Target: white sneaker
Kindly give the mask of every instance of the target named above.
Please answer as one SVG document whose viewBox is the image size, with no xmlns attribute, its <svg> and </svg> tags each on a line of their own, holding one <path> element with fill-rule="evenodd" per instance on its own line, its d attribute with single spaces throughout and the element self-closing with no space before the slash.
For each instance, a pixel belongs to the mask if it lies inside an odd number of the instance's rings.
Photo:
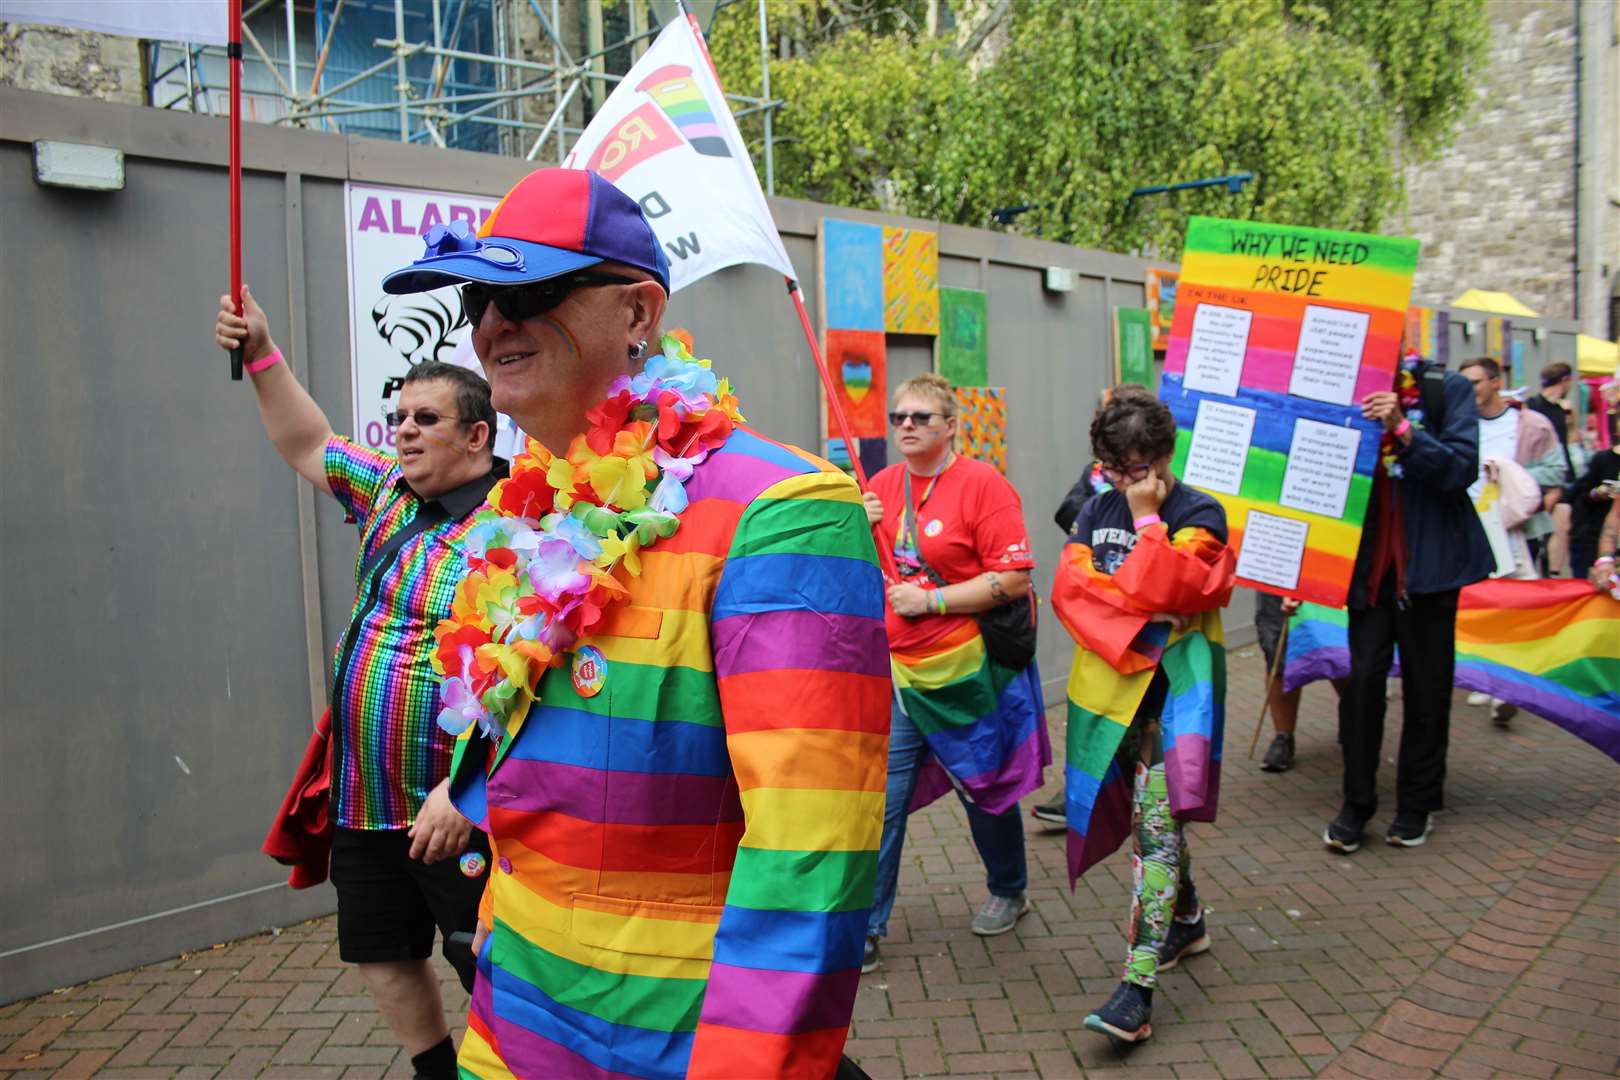
<svg viewBox="0 0 1620 1080">
<path fill-rule="evenodd" d="M 1469 706 L 1482 706 L 1491 702 L 1491 696 L 1485 692 L 1475 691 L 1468 694 L 1466 701 Z"/>
</svg>

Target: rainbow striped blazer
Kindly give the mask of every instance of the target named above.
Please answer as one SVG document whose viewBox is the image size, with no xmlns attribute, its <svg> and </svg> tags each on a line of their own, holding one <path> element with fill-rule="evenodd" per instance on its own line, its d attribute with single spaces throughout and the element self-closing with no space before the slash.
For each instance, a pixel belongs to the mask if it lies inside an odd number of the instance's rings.
<svg viewBox="0 0 1620 1080">
<path fill-rule="evenodd" d="M 575 663 L 545 673 L 536 706 L 496 747 L 477 735 L 464 737 L 451 773 L 455 804 L 489 833 L 495 862 L 482 919 L 493 929 L 482 950 L 460 1065 L 464 1075 L 538 1077 L 829 1077 L 837 1066 L 854 1003 L 884 807 L 889 711 L 889 672 L 881 576 L 858 488 L 829 464 L 740 428 L 694 472 L 679 532 L 642 554 L 643 572 L 629 580 L 630 599 L 575 651 Z M 582 673 L 581 656 L 601 664 Z"/>
</svg>

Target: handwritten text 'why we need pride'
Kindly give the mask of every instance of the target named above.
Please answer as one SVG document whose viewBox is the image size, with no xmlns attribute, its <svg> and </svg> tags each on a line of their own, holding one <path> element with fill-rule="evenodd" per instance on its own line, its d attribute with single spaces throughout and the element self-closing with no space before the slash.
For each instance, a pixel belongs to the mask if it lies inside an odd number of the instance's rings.
<svg viewBox="0 0 1620 1080">
<path fill-rule="evenodd" d="M 1278 260 L 1260 263 L 1251 288 L 1318 297 L 1328 271 L 1323 266 L 1355 266 L 1366 262 L 1370 255 L 1370 246 L 1362 241 L 1296 234 L 1233 229 L 1229 231 L 1230 253 Z"/>
</svg>

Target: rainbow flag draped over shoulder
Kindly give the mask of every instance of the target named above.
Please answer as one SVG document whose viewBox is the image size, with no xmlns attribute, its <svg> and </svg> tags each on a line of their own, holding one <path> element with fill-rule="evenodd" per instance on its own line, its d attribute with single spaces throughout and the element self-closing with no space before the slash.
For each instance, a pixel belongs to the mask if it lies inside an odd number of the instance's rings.
<svg viewBox="0 0 1620 1080">
<path fill-rule="evenodd" d="M 951 789 L 953 777 L 978 807 L 997 815 L 1043 783 L 1043 769 L 1052 759 L 1038 669 L 1034 661 L 1021 671 L 1005 667 L 989 657 L 975 620 L 964 616 L 949 634 L 909 651 L 891 649 L 893 680 L 901 705 L 928 744 L 932 756 L 920 775 L 909 810 L 918 810 Z"/>
<path fill-rule="evenodd" d="M 1132 777 L 1117 761 L 1118 749 L 1154 676 L 1154 667 L 1122 675 L 1096 653 L 1079 646 L 1068 685 L 1068 730 L 1066 768 L 1066 812 L 1070 826 L 1067 850 L 1071 882 L 1119 847 L 1131 830 Z M 1218 803 L 1224 730 L 1225 648 L 1218 614 L 1206 613 L 1185 630 L 1169 635 L 1167 623 L 1150 623 L 1139 638 L 1138 655 L 1158 652 L 1157 668 L 1164 671 L 1170 684 L 1161 718 L 1166 771 L 1173 812 L 1183 820 L 1213 821 Z"/>
<path fill-rule="evenodd" d="M 1586 582 L 1566 579 L 1544 580 L 1494 579 L 1468 586 L 1460 593 L 1456 629 L 1456 687 L 1487 693 L 1552 722 L 1620 761 L 1620 601 L 1592 589 Z M 1284 686 L 1290 690 L 1317 679 L 1347 676 L 1349 669 L 1347 613 L 1304 604 L 1291 624 L 1284 674 Z"/>
<path fill-rule="evenodd" d="M 1143 529 L 1134 548 L 1111 577 L 1095 567 L 1090 546 L 1076 538 L 1064 548 L 1053 589 L 1053 609 L 1077 642 L 1069 683 L 1066 776 L 1067 857 L 1072 885 L 1085 870 L 1116 850 L 1131 831 L 1131 776 L 1117 761 L 1118 750 L 1158 670 L 1169 681 L 1160 721 L 1171 810 L 1181 820 L 1213 821 L 1217 811 L 1224 730 L 1225 650 L 1219 610 L 1230 599 L 1235 563 L 1229 547 L 1201 528 L 1182 528 L 1172 537 L 1163 523 Z M 1180 631 L 1148 617 L 1159 612 L 1185 613 L 1188 622 Z"/>
</svg>

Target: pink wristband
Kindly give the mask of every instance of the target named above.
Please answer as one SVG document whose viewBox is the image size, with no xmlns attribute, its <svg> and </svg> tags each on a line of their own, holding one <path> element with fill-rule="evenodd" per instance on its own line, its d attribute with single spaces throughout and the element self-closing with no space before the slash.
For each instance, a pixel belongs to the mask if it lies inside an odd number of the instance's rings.
<svg viewBox="0 0 1620 1080">
<path fill-rule="evenodd" d="M 1410 419 L 1403 417 L 1402 421 L 1392 433 L 1394 436 L 1399 437 L 1406 435 L 1411 429 L 1412 425 Z"/>
<path fill-rule="evenodd" d="M 278 348 L 267 355 L 257 360 L 244 364 L 243 369 L 249 373 L 257 373 L 267 369 L 272 366 L 283 361 L 283 355 Z"/>
<path fill-rule="evenodd" d="M 1151 526 L 1162 522 L 1161 517 L 1157 514 L 1151 514 L 1140 517 L 1134 520 L 1133 525 L 1134 530 L 1139 532 L 1144 529 Z"/>
</svg>

